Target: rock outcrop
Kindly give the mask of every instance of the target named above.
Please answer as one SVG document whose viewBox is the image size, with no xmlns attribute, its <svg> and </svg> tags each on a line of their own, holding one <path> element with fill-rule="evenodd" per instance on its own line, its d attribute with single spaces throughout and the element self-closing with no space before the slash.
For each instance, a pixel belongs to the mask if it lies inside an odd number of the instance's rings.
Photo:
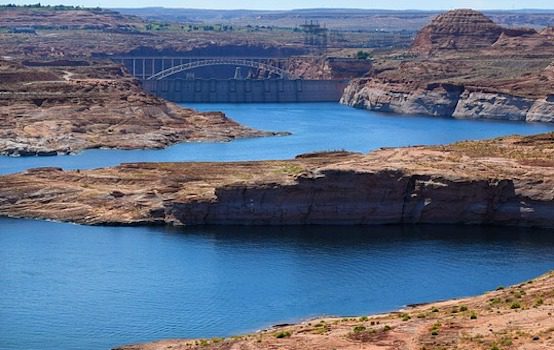
<svg viewBox="0 0 554 350">
<path fill-rule="evenodd" d="M 295 160 L 227 163 L 147 163 L 125 164 L 118 167 L 86 171 L 63 171 L 59 169 L 37 169 L 18 174 L 0 177 L 0 215 L 68 221 L 86 224 L 168 224 L 185 225 L 210 224 L 262 224 L 266 225 L 301 224 L 358 224 L 425 223 L 490 224 L 554 227 L 554 133 L 529 137 L 515 137 L 477 142 L 464 142 L 446 146 L 386 149 L 368 154 L 328 153 L 299 156 Z"/>
<path fill-rule="evenodd" d="M 290 57 L 284 64 L 284 68 L 297 78 L 306 79 L 324 80 L 331 79 L 351 79 L 364 76 L 372 67 L 371 61 L 366 59 L 343 58 L 321 57 Z"/>
<path fill-rule="evenodd" d="M 179 349 L 196 350 L 249 349 L 266 350 L 278 348 L 296 350 L 330 350 L 334 349 L 357 350 L 378 350 L 401 349 L 411 350 L 432 349 L 554 349 L 554 341 L 552 337 L 554 302 L 554 271 L 536 279 L 474 297 L 412 306 L 395 312 L 369 316 L 353 317 L 332 317 L 313 319 L 294 325 L 286 325 L 276 326 L 256 333 L 227 338 L 166 340 L 149 343 L 117 347 L 113 350 L 160 350 Z"/>
<path fill-rule="evenodd" d="M 416 84 L 407 84 L 400 82 L 389 81 L 377 78 L 371 79 L 361 79 L 350 83 L 345 90 L 341 102 L 357 108 L 368 109 L 383 112 L 388 112 L 406 114 L 440 116 L 452 116 L 455 110 L 462 92 L 463 88 L 459 86 L 451 84 L 430 84 L 424 87 L 417 86 Z"/>
<path fill-rule="evenodd" d="M 554 118 L 552 99 L 554 91 L 554 79 L 551 62 L 554 55 L 554 38 L 548 29 L 538 33 L 532 29 L 509 29 L 498 26 L 479 12 L 468 10 L 454 10 L 439 16 L 419 33 L 407 55 L 398 63 L 386 58 L 376 62 L 373 69 L 363 78 L 353 80 L 345 90 L 341 102 L 355 107 L 379 111 L 407 114 L 421 114 L 435 116 L 476 119 L 478 118 L 541 122 L 552 122 Z"/>
<path fill-rule="evenodd" d="M 412 46 L 414 51 L 427 53 L 437 50 L 442 50 L 447 49 L 452 50 L 483 48 L 488 47 L 497 41 L 503 31 L 501 27 L 497 25 L 490 19 L 481 13 L 477 11 L 469 9 L 459 9 L 446 12 L 433 19 L 431 23 L 420 30 L 416 37 Z"/>
<path fill-rule="evenodd" d="M 452 116 L 456 118 L 479 119 L 485 116 L 489 119 L 496 119 L 520 121 L 526 121 L 528 112 L 535 103 L 535 101 L 526 98 L 504 94 L 473 91 L 469 91 L 465 90 L 458 98 L 458 102 Z"/>
<path fill-rule="evenodd" d="M 2 81 L 0 95 L 0 155 L 51 155 L 75 152 L 92 148 L 118 148 L 122 149 L 161 148 L 177 142 L 194 141 L 224 141 L 242 137 L 264 136 L 269 134 L 244 127 L 220 113 L 202 113 L 183 108 L 143 92 L 137 81 L 127 75 L 117 64 L 72 65 L 66 61 L 63 66 L 49 67 L 39 66 L 27 67 L 15 62 L 0 61 L 0 81 Z"/>
</svg>

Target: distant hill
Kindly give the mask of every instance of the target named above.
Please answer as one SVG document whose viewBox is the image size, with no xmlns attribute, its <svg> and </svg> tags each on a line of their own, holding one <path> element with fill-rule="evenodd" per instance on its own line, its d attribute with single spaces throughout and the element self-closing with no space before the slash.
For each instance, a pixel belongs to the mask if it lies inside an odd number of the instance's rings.
<svg viewBox="0 0 554 350">
<path fill-rule="evenodd" d="M 151 7 L 149 8 L 120 8 L 114 9 L 124 14 L 140 16 L 151 20 L 181 22 L 227 23 L 237 25 L 251 25 L 285 27 L 295 27 L 307 21 L 317 21 L 331 29 L 372 31 L 377 30 L 400 30 L 417 31 L 430 22 L 441 11 L 429 11 L 407 10 L 400 11 L 386 10 L 344 9 L 302 9 L 286 11 L 244 10 L 215 10 Z M 542 28 L 554 25 L 554 10 L 543 10 L 523 9 L 521 10 L 507 10 L 485 11 L 484 13 L 498 24 L 509 27 L 525 27 Z"/>
<path fill-rule="evenodd" d="M 97 29 L 101 30 L 112 29 L 127 29 L 134 25 L 141 24 L 145 19 L 121 14 L 115 11 L 97 8 L 84 8 L 68 6 L 41 6 L 37 4 L 24 6 L 6 5 L 0 6 L 0 28 L 23 28 L 46 29 Z"/>
</svg>

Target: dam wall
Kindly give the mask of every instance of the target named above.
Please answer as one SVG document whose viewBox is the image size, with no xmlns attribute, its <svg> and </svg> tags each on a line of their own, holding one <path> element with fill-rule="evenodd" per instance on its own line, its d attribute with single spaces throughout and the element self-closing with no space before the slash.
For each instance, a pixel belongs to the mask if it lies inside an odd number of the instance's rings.
<svg viewBox="0 0 554 350">
<path fill-rule="evenodd" d="M 344 90 L 348 84 L 348 80 L 296 80 L 274 79 L 262 80 L 216 79 L 174 79 L 170 80 L 141 80 L 142 87 L 147 91 L 155 95 L 174 102 L 190 102 L 207 103 L 211 102 L 224 103 L 259 103 L 268 102 L 272 103 L 285 102 L 339 102 Z"/>
</svg>

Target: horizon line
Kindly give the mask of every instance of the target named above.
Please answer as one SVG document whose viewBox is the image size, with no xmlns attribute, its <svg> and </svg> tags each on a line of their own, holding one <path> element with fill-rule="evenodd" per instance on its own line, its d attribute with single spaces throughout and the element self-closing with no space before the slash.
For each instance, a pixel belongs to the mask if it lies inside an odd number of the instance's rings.
<svg viewBox="0 0 554 350">
<path fill-rule="evenodd" d="M 224 8 L 213 8 L 191 7 L 176 7 L 154 6 L 133 7 L 131 6 L 104 7 L 100 6 L 100 8 L 113 9 L 164 9 L 195 10 L 218 11 L 265 11 L 276 12 L 291 11 L 314 10 L 345 10 L 374 11 L 393 11 L 397 12 L 406 11 L 431 12 L 440 11 L 446 11 L 458 9 L 468 9 L 480 11 L 554 11 L 554 8 L 516 8 L 512 9 L 506 8 L 482 8 L 460 7 L 453 7 L 449 9 L 442 8 L 430 9 L 418 9 L 412 8 L 398 9 L 376 8 L 344 7 L 312 7 L 302 8 L 280 9 L 267 9 L 245 8 L 238 8 L 234 9 Z"/>
</svg>

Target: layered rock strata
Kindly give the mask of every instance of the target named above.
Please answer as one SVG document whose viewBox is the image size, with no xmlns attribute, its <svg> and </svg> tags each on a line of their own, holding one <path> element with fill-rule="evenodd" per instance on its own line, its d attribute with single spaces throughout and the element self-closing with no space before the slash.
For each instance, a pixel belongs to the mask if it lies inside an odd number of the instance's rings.
<svg viewBox="0 0 554 350">
<path fill-rule="evenodd" d="M 356 80 L 350 83 L 345 90 L 341 102 L 356 108 L 360 108 L 383 112 L 389 112 L 403 114 L 425 115 L 441 117 L 450 117 L 464 119 L 491 119 L 536 122 L 554 122 L 554 90 L 542 96 L 520 96 L 481 86 L 465 85 L 449 82 L 440 82 L 436 83 L 393 81 L 376 77 Z M 547 78 L 542 81 L 538 78 L 536 83 L 546 88 L 554 85 L 554 79 Z"/>
<path fill-rule="evenodd" d="M 431 23 L 420 30 L 413 44 L 414 51 L 425 52 L 430 52 L 434 50 L 453 49 L 461 49 L 487 47 L 491 45 L 497 41 L 503 31 L 501 27 L 497 25 L 490 19 L 481 13 L 477 11 L 469 9 L 459 9 L 446 12 L 433 19 Z"/>
<path fill-rule="evenodd" d="M 348 85 L 340 102 L 356 108 L 360 108 L 383 112 L 389 112 L 403 114 L 424 115 L 465 119 L 490 119 L 535 122 L 554 122 L 554 92 L 539 97 L 525 96 L 518 96 L 513 94 L 486 89 L 481 86 L 463 85 L 449 82 L 429 83 L 398 82 L 379 78 L 355 80 Z M 554 79 L 542 81 L 544 87 L 554 84 Z"/>
<path fill-rule="evenodd" d="M 124 164 L 118 167 L 84 171 L 66 171 L 51 168 L 30 170 L 24 173 L 0 177 L 0 216 L 50 219 L 88 224 L 164 224 L 187 225 L 210 224 L 278 225 L 289 224 L 369 224 L 414 223 L 494 224 L 545 227 L 554 227 L 554 133 L 530 137 L 514 137 L 478 142 L 464 142 L 446 146 L 385 149 L 368 154 L 330 153 L 304 155 L 288 161 L 273 161 L 226 163 L 144 163 Z"/>
</svg>

